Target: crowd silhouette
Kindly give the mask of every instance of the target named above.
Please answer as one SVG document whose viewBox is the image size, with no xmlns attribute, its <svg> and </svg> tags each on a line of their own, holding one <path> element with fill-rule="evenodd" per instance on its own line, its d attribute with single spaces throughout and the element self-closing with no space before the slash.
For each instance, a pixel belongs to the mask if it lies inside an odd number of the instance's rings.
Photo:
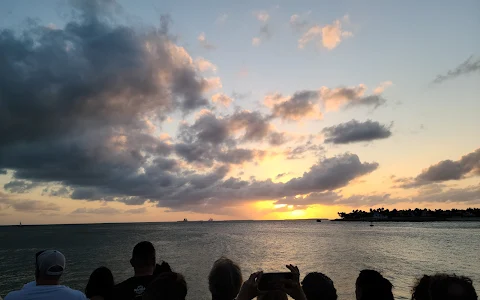
<svg viewBox="0 0 480 300">
<path fill-rule="evenodd" d="M 56 250 L 46 250 L 35 253 L 35 281 L 26 284 L 19 290 L 10 292 L 4 300 L 71 300 L 89 299 L 94 300 L 185 300 L 187 296 L 187 283 L 183 275 L 173 271 L 168 263 L 157 264 L 154 245 L 146 240 L 134 246 L 130 262 L 134 270 L 134 276 L 115 285 L 113 273 L 106 267 L 100 267 L 93 271 L 83 292 L 60 285 L 60 279 L 65 267 L 65 258 L 62 253 Z M 287 300 L 289 295 L 293 300 L 337 300 L 337 293 L 333 281 L 325 274 L 318 272 L 309 273 L 300 282 L 300 270 L 294 265 L 285 265 L 289 272 L 279 273 L 271 273 L 255 272 L 244 282 L 240 266 L 228 258 L 223 257 L 214 262 L 208 277 L 208 285 L 212 300 Z M 469 278 L 452 274 L 436 274 L 420 277 L 412 290 L 411 300 L 477 300 L 477 295 L 472 282 Z M 392 283 L 375 270 L 361 270 L 355 284 L 355 292 L 356 300 L 394 300 Z"/>
</svg>

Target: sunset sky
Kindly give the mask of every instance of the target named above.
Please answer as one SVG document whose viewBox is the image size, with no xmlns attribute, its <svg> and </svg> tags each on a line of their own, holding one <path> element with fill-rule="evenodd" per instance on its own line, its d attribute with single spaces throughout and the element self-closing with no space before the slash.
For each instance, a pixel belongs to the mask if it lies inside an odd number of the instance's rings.
<svg viewBox="0 0 480 300">
<path fill-rule="evenodd" d="M 374 207 L 397 208 L 457 208 L 480 207 L 480 4 L 479 0 L 451 1 L 291 1 L 127 1 L 3 0 L 0 4 L 0 224 L 29 224 L 198 220 L 321 218 L 336 218 L 337 212 Z"/>
</svg>

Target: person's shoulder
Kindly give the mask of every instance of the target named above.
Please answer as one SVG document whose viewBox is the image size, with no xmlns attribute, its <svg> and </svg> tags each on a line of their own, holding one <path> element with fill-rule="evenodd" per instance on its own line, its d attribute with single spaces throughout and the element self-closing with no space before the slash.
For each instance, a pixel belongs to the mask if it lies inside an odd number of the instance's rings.
<svg viewBox="0 0 480 300">
<path fill-rule="evenodd" d="M 135 284 L 135 277 L 131 277 L 115 285 L 113 289 L 113 293 L 118 297 L 119 297 L 125 294 L 125 293 L 129 293 L 132 285 Z"/>
<path fill-rule="evenodd" d="M 131 277 L 119 283 L 114 286 L 115 290 L 117 288 L 119 288 L 125 287 L 131 284 L 135 279 L 135 277 Z"/>
<path fill-rule="evenodd" d="M 66 286 L 62 286 L 62 289 L 65 294 L 71 299 L 86 299 L 86 297 L 84 293 L 78 290 L 76 290 Z"/>
<path fill-rule="evenodd" d="M 129 287 L 130 285 L 134 285 L 151 281 L 154 277 L 154 275 L 149 275 L 145 276 L 137 276 L 131 277 L 116 285 L 115 284 L 115 288 Z"/>
<path fill-rule="evenodd" d="M 23 291 L 19 290 L 17 291 L 13 291 L 9 293 L 6 295 L 4 300 L 11 300 L 22 299 L 23 297 Z"/>
</svg>

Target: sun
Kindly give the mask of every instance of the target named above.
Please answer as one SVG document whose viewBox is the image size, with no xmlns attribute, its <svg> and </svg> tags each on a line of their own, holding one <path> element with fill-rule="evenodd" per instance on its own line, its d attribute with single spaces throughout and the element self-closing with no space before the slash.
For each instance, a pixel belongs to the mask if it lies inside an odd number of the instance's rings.
<svg viewBox="0 0 480 300">
<path fill-rule="evenodd" d="M 304 217 L 306 213 L 305 210 L 294 210 L 290 212 L 291 217 L 297 218 L 302 217 Z"/>
</svg>

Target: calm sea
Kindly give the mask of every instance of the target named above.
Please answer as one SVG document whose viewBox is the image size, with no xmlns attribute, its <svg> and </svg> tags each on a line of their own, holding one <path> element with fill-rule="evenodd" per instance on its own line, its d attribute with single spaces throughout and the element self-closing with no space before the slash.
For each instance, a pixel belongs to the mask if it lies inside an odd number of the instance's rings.
<svg viewBox="0 0 480 300">
<path fill-rule="evenodd" d="M 333 279 L 340 299 L 354 300 L 354 283 L 360 269 L 371 268 L 381 271 L 395 286 L 394 293 L 397 300 L 410 298 L 410 291 L 415 278 L 425 273 L 452 272 L 472 277 L 478 293 L 480 290 L 480 222 L 462 223 L 447 222 L 429 223 L 383 223 L 370 227 L 368 223 L 351 223 L 303 221 L 263 221 L 259 222 L 225 222 L 77 225 L 0 227 L 0 295 L 4 297 L 10 290 L 20 288 L 24 283 L 33 280 L 34 264 L 34 253 L 45 248 L 55 248 L 63 252 L 67 259 L 67 269 L 62 282 L 71 287 L 83 290 L 90 274 L 96 267 L 104 265 L 113 271 L 117 283 L 133 275 L 129 260 L 133 246 L 139 241 L 149 240 L 156 246 L 158 259 L 168 261 L 174 270 L 185 275 L 188 285 L 188 299 L 209 299 L 207 277 L 213 262 L 222 255 L 231 258 L 240 264 L 244 277 L 257 270 L 272 271 L 285 271 L 284 265 L 288 263 L 297 264 L 303 276 L 310 271 L 324 272 Z"/>
</svg>

